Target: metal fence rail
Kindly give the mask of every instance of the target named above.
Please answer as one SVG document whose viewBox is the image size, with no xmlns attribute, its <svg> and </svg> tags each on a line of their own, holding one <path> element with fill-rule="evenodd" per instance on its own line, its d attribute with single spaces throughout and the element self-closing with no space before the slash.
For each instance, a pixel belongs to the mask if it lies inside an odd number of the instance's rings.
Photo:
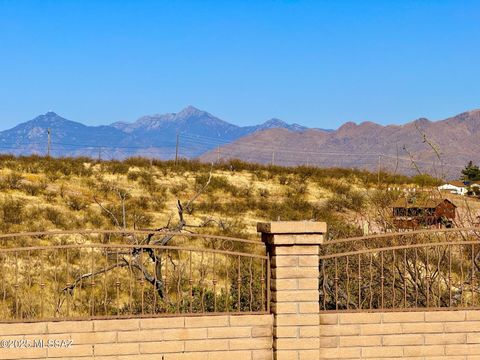
<svg viewBox="0 0 480 360">
<path fill-rule="evenodd" d="M 174 234 L 173 245 L 144 244 L 145 237 L 135 243 L 112 243 L 111 233 L 108 241 L 101 242 L 104 232 L 90 234 L 79 243 L 76 237 L 59 238 L 59 234 L 45 233 L 33 235 L 14 236 L 28 245 L 21 247 L 6 246 L 0 250 L 0 321 L 6 322 L 19 321 L 39 321 L 53 319 L 113 318 L 151 316 L 162 316 L 170 314 L 193 314 L 263 312 L 269 311 L 269 261 L 264 248 L 254 249 L 260 242 L 215 236 Z M 120 235 L 122 240 L 132 241 L 133 233 Z M 52 241 L 52 236 L 57 240 L 55 245 L 43 245 L 47 241 Z M 165 233 L 160 233 L 158 240 L 165 239 Z M 41 245 L 31 245 L 40 241 Z"/>
<path fill-rule="evenodd" d="M 362 311 L 391 310 L 412 311 L 420 309 L 441 309 L 480 308 L 480 232 L 478 228 L 441 231 L 421 231 L 409 233 L 389 234 L 327 242 L 320 257 L 320 305 L 322 311 Z"/>
</svg>

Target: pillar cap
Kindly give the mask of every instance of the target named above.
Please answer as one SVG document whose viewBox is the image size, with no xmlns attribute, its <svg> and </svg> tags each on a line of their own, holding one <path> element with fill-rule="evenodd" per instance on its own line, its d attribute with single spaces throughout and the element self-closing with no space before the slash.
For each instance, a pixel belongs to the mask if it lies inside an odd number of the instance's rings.
<svg viewBox="0 0 480 360">
<path fill-rule="evenodd" d="M 265 233 L 270 234 L 325 234 L 327 230 L 327 224 L 324 222 L 302 221 L 276 221 L 272 222 L 257 222 L 257 232 Z"/>
</svg>

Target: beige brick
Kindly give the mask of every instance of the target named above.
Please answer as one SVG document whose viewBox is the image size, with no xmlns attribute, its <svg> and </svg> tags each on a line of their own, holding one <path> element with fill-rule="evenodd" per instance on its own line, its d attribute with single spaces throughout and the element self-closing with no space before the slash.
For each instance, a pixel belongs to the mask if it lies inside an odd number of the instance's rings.
<svg viewBox="0 0 480 360">
<path fill-rule="evenodd" d="M 272 270 L 272 281 L 275 281 L 275 279 L 287 279 L 310 278 L 315 278 L 319 276 L 318 268 L 312 267 L 305 267 L 301 268 L 278 268 Z"/>
<path fill-rule="evenodd" d="M 200 317 L 185 317 L 185 328 L 200 327 L 220 327 L 229 325 L 229 316 L 204 316 Z"/>
<path fill-rule="evenodd" d="M 282 350 L 281 352 L 277 352 L 275 355 L 275 360 L 297 360 L 298 358 L 298 351 L 294 350 Z"/>
<path fill-rule="evenodd" d="M 177 328 L 183 328 L 185 325 L 185 317 L 181 316 L 174 316 L 170 317 L 146 318 L 140 319 L 140 329 L 156 329 Z"/>
<path fill-rule="evenodd" d="M 425 321 L 430 322 L 446 322 L 459 321 L 457 322 L 465 321 L 466 317 L 466 313 L 463 311 L 434 311 L 430 312 L 426 312 L 425 315 Z"/>
<path fill-rule="evenodd" d="M 154 354 L 175 353 L 184 351 L 184 341 L 164 341 L 162 342 L 145 342 L 139 344 L 140 352 L 142 354 Z M 167 357 L 164 359 L 166 360 L 169 358 Z"/>
<path fill-rule="evenodd" d="M 131 330 L 135 330 L 139 329 L 139 319 L 123 319 L 121 320 L 98 320 L 94 321 L 94 331 L 113 331 L 118 330 L 122 331 Z"/>
<path fill-rule="evenodd" d="M 457 344 L 453 345 L 446 345 L 445 348 L 445 354 L 448 355 L 479 355 L 480 353 L 480 346 L 479 346 L 475 344 Z"/>
<path fill-rule="evenodd" d="M 237 338 L 250 337 L 252 332 L 252 327 L 219 327 L 215 328 L 207 328 L 208 334 L 208 338 Z"/>
<path fill-rule="evenodd" d="M 468 310 L 470 311 L 466 311 L 466 320 L 469 321 L 476 321 L 480 320 L 480 310 Z"/>
<path fill-rule="evenodd" d="M 338 315 L 333 313 L 329 314 L 325 314 L 327 313 L 323 314 L 320 314 L 320 324 L 323 325 L 330 325 L 337 324 L 338 322 Z"/>
<path fill-rule="evenodd" d="M 423 322 L 425 318 L 425 313 L 423 312 L 392 312 L 390 313 L 384 313 L 382 316 L 382 322 L 387 323 L 398 323 L 419 322 Z"/>
<path fill-rule="evenodd" d="M 100 355 L 100 356 L 113 355 L 122 355 L 139 354 L 139 344 L 135 343 L 111 343 L 109 344 L 101 344 L 95 345 L 94 350 L 95 356 Z"/>
<path fill-rule="evenodd" d="M 451 333 L 449 334 L 425 334 L 424 336 L 425 340 L 425 344 L 436 344 L 440 345 L 453 344 L 463 344 L 465 343 L 467 338 L 466 334 L 458 333 Z"/>
<path fill-rule="evenodd" d="M 47 354 L 47 348 L 25 348 L 21 349 L 11 348 L 4 348 L 0 350 L 0 357 L 2 360 L 13 359 L 37 359 L 46 358 Z"/>
<path fill-rule="evenodd" d="M 229 339 L 229 350 L 242 350 L 269 349 L 272 347 L 272 337 L 265 337 L 261 338 L 245 339 Z"/>
<path fill-rule="evenodd" d="M 273 255 L 280 255 L 278 256 L 285 255 L 318 255 L 319 253 L 319 247 L 314 245 L 310 245 L 312 246 L 282 246 L 274 247 L 272 251 Z"/>
<path fill-rule="evenodd" d="M 372 346 L 380 346 L 382 342 L 381 343 L 382 339 L 381 336 L 377 336 L 374 335 L 370 336 L 354 336 L 340 337 L 339 340 L 339 346 L 342 347 L 355 347 L 359 346 L 363 347 Z"/>
<path fill-rule="evenodd" d="M 296 326 L 283 326 L 279 327 L 274 327 L 273 329 L 273 333 L 275 337 L 282 338 L 296 338 L 298 335 L 298 327 Z"/>
<path fill-rule="evenodd" d="M 294 267 L 298 266 L 299 260 L 299 256 L 273 256 L 271 260 L 271 264 L 273 268 L 280 267 Z"/>
<path fill-rule="evenodd" d="M 273 351 L 270 349 L 266 349 L 268 350 L 256 350 L 252 351 L 252 360 L 273 360 Z"/>
<path fill-rule="evenodd" d="M 313 301 L 318 300 L 319 295 L 318 294 L 318 290 L 288 290 L 286 291 L 272 291 L 271 295 L 273 300 L 279 302 L 292 302 Z"/>
<path fill-rule="evenodd" d="M 299 337 L 302 338 L 311 338 L 313 337 L 318 339 L 320 335 L 320 327 L 318 326 L 303 326 L 299 327 Z"/>
<path fill-rule="evenodd" d="M 230 318 L 230 326 L 246 326 L 253 325 L 251 326 L 264 325 L 268 325 L 273 324 L 273 316 L 271 315 L 232 315 Z"/>
<path fill-rule="evenodd" d="M 93 321 L 61 321 L 57 322 L 47 322 L 47 331 L 49 334 L 58 333 L 87 332 L 91 332 L 94 330 L 93 325 Z"/>
<path fill-rule="evenodd" d="M 135 342 L 154 341 L 158 341 L 163 340 L 163 330 L 155 329 L 143 329 L 145 330 L 127 331 L 119 331 L 117 334 L 117 340 L 119 343 L 128 342 Z"/>
<path fill-rule="evenodd" d="M 207 339 L 207 328 L 196 328 L 190 329 L 189 327 L 184 329 L 167 329 L 163 331 L 163 340 L 181 340 L 202 339 Z"/>
<path fill-rule="evenodd" d="M 420 345 L 424 343 L 424 336 L 421 334 L 394 334 L 396 335 L 391 335 L 383 336 L 382 340 L 382 344 L 387 346 L 404 345 Z"/>
<path fill-rule="evenodd" d="M 474 321 L 472 322 L 461 322 L 455 323 L 457 322 L 446 323 L 444 324 L 445 330 L 445 332 L 479 332 L 480 330 L 480 321 Z"/>
<path fill-rule="evenodd" d="M 317 255 L 313 255 L 309 256 L 299 256 L 298 259 L 298 265 L 302 267 L 309 266 L 318 266 L 319 264 L 319 259 Z"/>
<path fill-rule="evenodd" d="M 19 334 L 23 335 L 32 334 L 47 334 L 47 324 L 43 322 L 38 323 L 20 323 L 4 324 L 0 324 L 0 333 L 3 337 L 3 335 L 14 335 Z"/>
<path fill-rule="evenodd" d="M 271 290 L 294 290 L 298 289 L 298 279 L 275 279 L 277 280 L 271 282 Z"/>
<path fill-rule="evenodd" d="M 303 290 L 316 290 L 317 294 L 317 299 L 318 297 L 319 282 L 318 278 L 310 278 L 306 279 L 298 279 L 298 289 Z"/>
<path fill-rule="evenodd" d="M 417 333 L 439 333 L 443 332 L 444 327 L 444 323 L 405 323 L 403 324 L 402 325 L 402 332 L 406 334 Z"/>
<path fill-rule="evenodd" d="M 78 345 L 74 344 L 70 347 L 48 348 L 47 353 L 48 358 L 52 358 L 59 357 L 57 358 L 75 357 L 79 357 L 84 356 L 93 357 L 93 351 L 94 345 Z"/>
<path fill-rule="evenodd" d="M 337 347 L 338 345 L 338 337 L 326 337 L 322 336 L 321 338 L 320 336 L 320 348 L 329 347 Z"/>
<path fill-rule="evenodd" d="M 321 326 L 320 327 L 320 334 L 326 336 L 338 336 L 355 335 L 359 335 L 360 333 L 360 329 L 361 329 L 360 325 L 323 325 Z"/>
<path fill-rule="evenodd" d="M 402 325 L 399 323 L 390 323 L 388 324 L 362 324 L 360 327 L 360 334 L 363 335 L 368 335 L 381 334 L 385 335 L 392 334 L 401 334 L 402 332 Z"/>
<path fill-rule="evenodd" d="M 320 358 L 323 359 L 360 359 L 361 357 L 361 349 L 360 347 L 358 348 L 320 348 Z"/>
<path fill-rule="evenodd" d="M 238 351 L 222 351 L 210 352 L 208 355 L 208 360 L 223 360 L 227 359 L 244 360 L 251 360 L 252 356 L 251 351 L 240 350 Z M 164 360 L 168 360 L 170 359 L 166 359 Z"/>
<path fill-rule="evenodd" d="M 252 328 L 251 329 L 251 336 L 254 337 L 265 337 L 270 336 L 271 338 L 273 334 L 273 330 L 272 326 L 256 326 Z M 236 331 L 236 337 L 240 337 Z"/>
<path fill-rule="evenodd" d="M 298 350 L 303 349 L 319 349 L 319 338 L 279 338 L 281 339 L 276 338 L 274 342 L 274 347 L 277 349 Z"/>
<path fill-rule="evenodd" d="M 466 343 L 471 344 L 480 344 L 480 333 L 469 333 L 467 334 L 451 334 L 460 336 L 458 335 L 466 336 Z M 461 343 L 460 341 L 456 343 Z"/>
<path fill-rule="evenodd" d="M 317 302 L 302 302 L 298 304 L 299 309 L 299 313 L 304 313 L 302 314 L 311 313 L 318 314 L 319 310 L 319 303 Z"/>
<path fill-rule="evenodd" d="M 378 313 L 342 313 L 340 314 L 339 315 L 339 324 L 357 324 L 376 323 L 380 323 L 381 321 L 382 315 Z"/>
<path fill-rule="evenodd" d="M 81 344 L 92 344 L 107 343 L 116 342 L 117 338 L 117 332 L 87 332 L 85 333 L 72 333 L 70 336 L 73 341 L 74 345 Z M 59 337 L 54 337 L 57 338 Z"/>
<path fill-rule="evenodd" d="M 208 339 L 204 340 L 193 340 L 185 342 L 185 351 L 224 351 L 228 350 L 228 342 L 224 339 Z"/>
<path fill-rule="evenodd" d="M 400 346 L 381 346 L 377 347 L 363 347 L 361 351 L 361 354 L 362 358 L 376 357 L 377 358 L 386 358 L 401 357 L 403 354 L 403 348 Z"/>
<path fill-rule="evenodd" d="M 278 314 L 286 314 L 297 313 L 298 309 L 298 304 L 294 303 L 282 302 L 284 303 L 274 303 L 271 305 L 271 309 L 273 313 Z"/>
<path fill-rule="evenodd" d="M 277 326 L 281 326 L 302 325 L 319 325 L 319 319 L 318 314 L 302 314 L 298 315 L 292 314 L 288 314 L 286 315 L 281 315 L 277 316 L 276 323 Z"/>
<path fill-rule="evenodd" d="M 409 356 L 431 356 L 444 355 L 444 346 L 440 345 L 424 345 L 420 346 L 404 346 L 404 355 Z"/>
</svg>

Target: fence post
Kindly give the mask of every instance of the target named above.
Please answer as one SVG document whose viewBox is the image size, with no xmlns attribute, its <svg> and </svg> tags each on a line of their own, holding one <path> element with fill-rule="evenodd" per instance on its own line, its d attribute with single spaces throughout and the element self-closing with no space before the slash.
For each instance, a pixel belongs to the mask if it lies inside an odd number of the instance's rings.
<svg viewBox="0 0 480 360">
<path fill-rule="evenodd" d="M 274 337 L 273 341 L 274 359 L 279 360 L 286 359 L 290 360 L 319 359 L 319 309 L 319 249 L 326 231 L 326 222 L 314 222 L 279 221 L 279 222 L 257 223 L 257 231 L 261 232 L 262 240 L 266 245 L 270 256 L 271 272 L 270 286 L 271 290 L 271 310 L 274 316 Z"/>
</svg>

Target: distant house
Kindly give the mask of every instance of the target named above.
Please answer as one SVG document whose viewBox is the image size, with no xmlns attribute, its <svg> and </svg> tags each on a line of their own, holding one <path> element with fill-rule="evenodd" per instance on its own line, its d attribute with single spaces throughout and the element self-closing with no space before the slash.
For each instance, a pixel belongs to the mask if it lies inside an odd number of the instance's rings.
<svg viewBox="0 0 480 360">
<path fill-rule="evenodd" d="M 452 228 L 456 213 L 456 205 L 447 199 L 434 199 L 418 200 L 415 198 L 402 198 L 393 203 L 393 222 L 396 228 L 401 229 L 412 229 L 428 227 L 439 227 L 443 226 Z"/>
<path fill-rule="evenodd" d="M 468 191 L 468 185 L 461 181 L 452 181 L 450 182 L 442 185 L 438 187 L 438 190 L 448 191 L 453 194 L 462 195 L 466 195 Z"/>
</svg>

